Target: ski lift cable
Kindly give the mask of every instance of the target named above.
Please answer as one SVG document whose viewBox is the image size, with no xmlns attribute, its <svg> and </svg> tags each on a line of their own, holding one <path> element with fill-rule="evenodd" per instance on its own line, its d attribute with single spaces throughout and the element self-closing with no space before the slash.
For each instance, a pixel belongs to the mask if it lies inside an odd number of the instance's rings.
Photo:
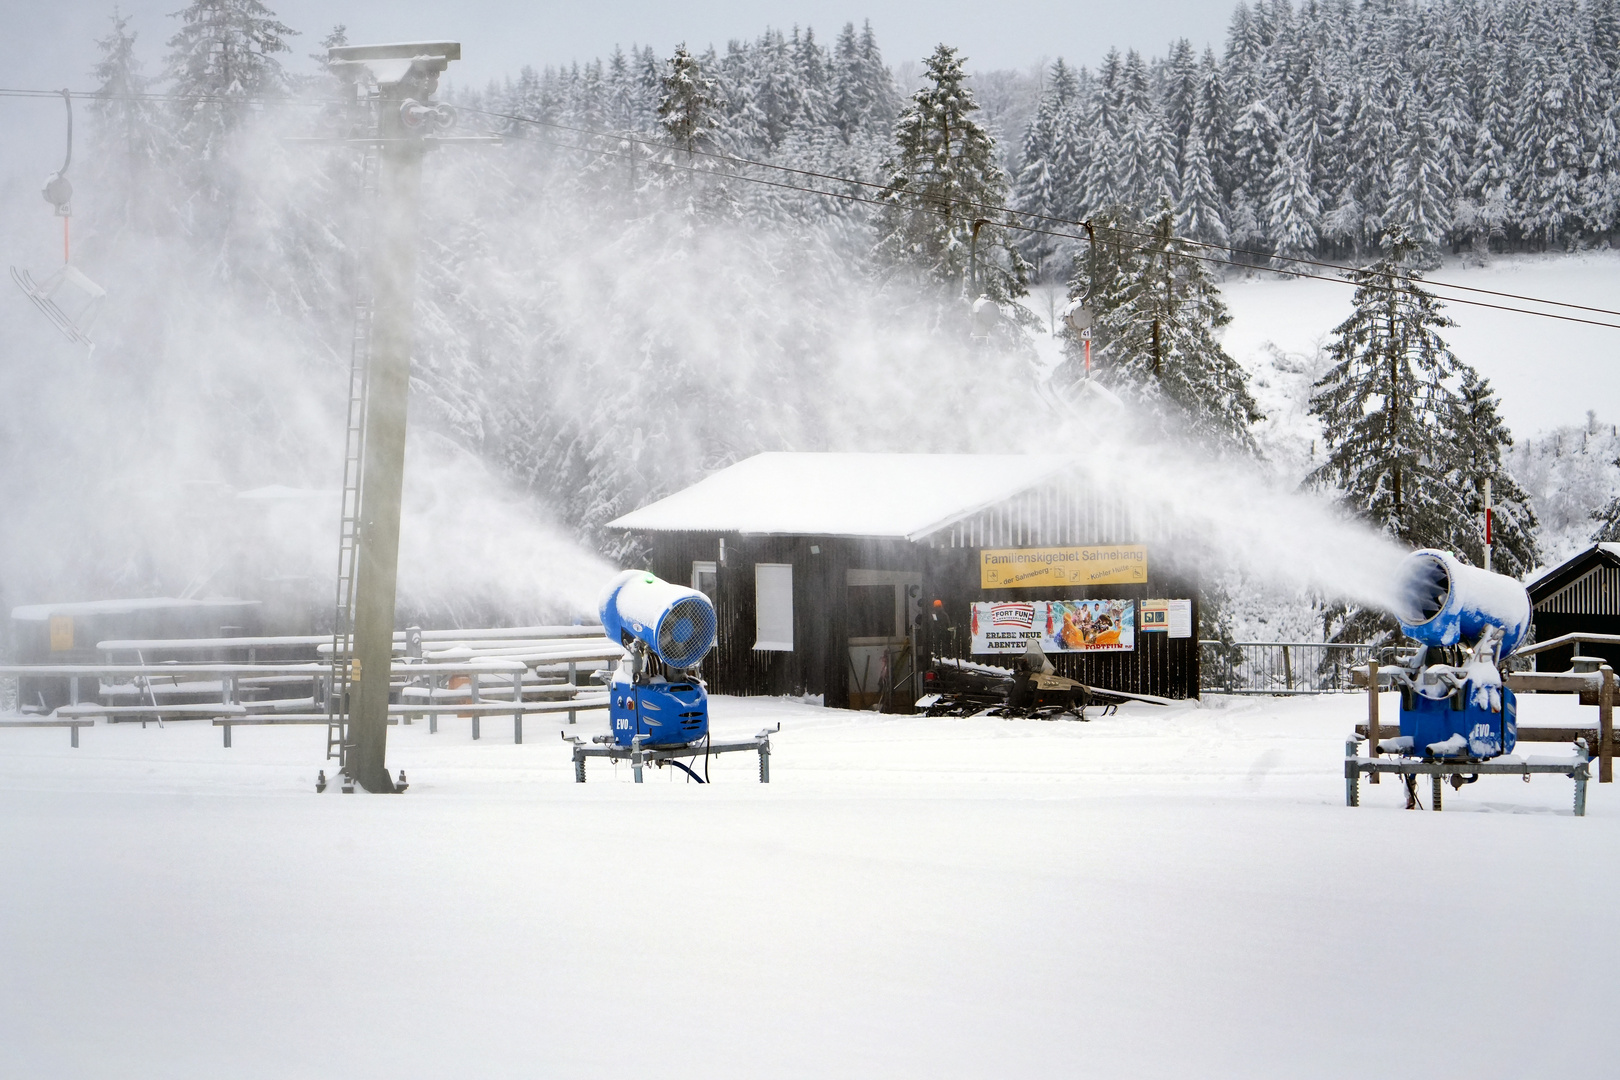
<svg viewBox="0 0 1620 1080">
<path fill-rule="evenodd" d="M 669 149 L 666 144 L 627 133 L 606 132 L 515 114 L 464 106 L 460 110 L 470 113 L 561 130 L 596 138 L 616 139 L 658 149 Z M 886 184 L 693 148 L 691 154 L 729 163 L 769 169 L 810 178 L 888 191 Z M 1620 317 L 1618 310 L 1425 278 L 1428 286 Z M 263 104 L 272 99 L 241 99 L 215 95 L 102 93 L 78 91 L 70 95 L 85 100 L 145 100 L 178 102 Z M 944 198 L 934 201 L 964 209 L 1020 216 L 1059 225 L 1087 228 L 1091 223 L 965 199 Z M 1273 260 L 1276 254 L 1257 249 L 1216 244 L 1184 237 L 1174 238 L 1179 245 Z M 1287 264 L 1314 267 L 1343 273 L 1364 272 L 1365 268 L 1301 257 L 1282 260 Z M 1271 267 L 1253 266 L 1234 259 L 1206 259 L 1218 265 L 1267 270 L 1312 280 L 1338 280 Z M 35 98 L 65 96 L 70 92 L 11 88 L 0 88 L 0 96 Z M 1004 228 L 1095 243 L 1093 238 L 1038 230 L 1005 222 L 995 222 Z M 338 99 L 276 98 L 280 103 L 319 106 L 344 103 Z M 1109 232 L 1149 239 L 1159 239 L 1153 233 L 1114 226 L 1103 226 Z M 1521 311 L 1499 305 L 1500 310 Z M 1454 302 L 1465 303 L 1461 298 L 1451 297 Z"/>
<path fill-rule="evenodd" d="M 63 96 L 91 100 L 143 100 L 261 104 L 269 99 L 241 99 L 204 95 L 146 94 L 116 94 L 0 88 L 0 96 L 34 98 Z M 663 150 L 672 149 L 667 144 L 622 132 L 605 132 L 516 114 L 463 106 L 460 111 Z M 752 166 L 831 182 L 889 192 L 885 184 L 692 148 L 690 154 L 737 165 Z M 912 206 L 916 210 L 932 210 L 940 205 L 1026 218 L 1091 230 L 1094 223 L 1029 212 L 971 199 L 928 197 L 929 206 Z M 1424 279 L 1431 289 L 1455 290 L 1620 317 L 1620 311 L 1436 280 Z M 1448 302 L 1620 330 L 1619 324 L 1485 302 L 1437 292 L 1436 298 Z M 1330 276 L 1281 267 L 1262 267 L 1232 259 L 1181 251 L 1184 257 L 1220 266 L 1266 270 L 1283 276 L 1353 285 L 1342 276 Z M 737 180 L 869 205 L 893 205 L 893 198 L 876 199 L 733 174 Z M 1094 236 L 1038 228 L 1012 221 L 993 222 L 1010 230 L 1096 244 Z M 1174 236 L 1169 239 L 1178 246 L 1275 258 L 1274 254 L 1254 249 L 1230 247 Z M 1334 270 L 1340 274 L 1365 273 L 1367 268 L 1303 258 L 1285 259 L 1285 263 Z M 1105 232 L 1163 242 L 1157 234 L 1110 225 L 1101 227 Z M 343 103 L 337 100 L 288 98 L 274 99 L 282 103 L 324 106 Z M 624 156 L 622 151 L 563 145 L 563 149 L 616 157 Z M 705 170 L 663 162 L 649 162 L 658 167 L 695 172 Z M 1364 283 L 1364 287 L 1395 292 L 1398 287 Z M 1157 244 L 1132 246 L 1133 251 L 1149 251 Z"/>
<path fill-rule="evenodd" d="M 1440 301 L 1620 330 L 1620 324 L 1458 297 L 1436 291 L 1430 294 Z M 833 192 L 733 173 L 733 178 L 746 182 L 825 197 L 879 206 L 893 205 L 891 200 L 870 198 L 845 192 Z M 1088 236 L 1018 224 L 997 223 L 1002 227 L 1028 233 L 1090 242 Z M 1357 284 L 1342 277 L 1281 268 L 1267 268 L 1280 275 L 1346 285 Z M 1183 257 L 1215 265 L 1244 267 L 1248 264 L 1215 256 L 1181 252 Z M 610 157 L 625 157 L 625 151 L 559 144 L 561 149 Z M 703 169 L 666 162 L 648 161 L 648 166 L 704 174 Z M 1366 282 L 1359 286 L 1382 292 L 1402 292 L 1402 286 Z M 1145 252 L 1163 249 L 1154 245 L 1127 245 L 1131 251 Z M 1428 286 L 1443 287 L 1440 282 L 1425 281 Z M 915 210 L 929 210 L 930 206 L 911 206 Z M 1126 231 L 1126 235 L 1154 235 Z M 1170 237 L 1171 242 L 1180 243 L 1182 238 Z"/>
<path fill-rule="evenodd" d="M 341 99 L 289 96 L 282 98 L 241 98 L 222 95 L 143 93 L 104 93 L 97 91 L 69 91 L 70 97 L 85 101 L 140 101 L 202 103 L 224 103 L 248 105 L 283 104 L 325 106 L 349 103 Z M 56 98 L 62 96 L 63 91 L 10 88 L 0 88 L 0 97 L 21 98 Z"/>
<path fill-rule="evenodd" d="M 776 170 L 812 178 L 882 190 L 890 190 L 886 184 L 693 148 L 690 153 L 720 161 Z M 670 149 L 666 144 L 623 133 L 605 132 L 513 114 L 462 106 L 462 111 L 597 137 L 624 141 L 660 149 Z M 1479 287 L 1425 279 L 1432 286 L 1602 314 L 1620 316 L 1620 310 L 1610 309 Z M 1093 223 L 1052 216 L 973 200 L 945 198 L 936 201 L 979 212 L 990 212 L 1021 216 L 1059 225 L 1086 228 Z M 1271 261 L 1276 255 L 1257 249 L 1235 247 L 1176 237 L 1178 243 L 1203 249 L 1258 256 Z M 1362 271 L 1366 268 L 1306 258 L 1288 258 L 1286 262 L 1349 273 Z M 1101 227 L 1115 233 L 1157 239 L 1156 234 L 1109 225 Z M 1247 266 L 1235 260 L 1221 260 L 1230 265 Z M 998 221 L 1002 227 L 1028 229 Z M 1077 238 L 1091 242 L 1086 236 Z"/>
<path fill-rule="evenodd" d="M 1440 291 L 1431 291 L 1435 299 L 1445 302 L 1620 330 L 1620 324 L 1454 296 Z M 892 200 L 867 197 L 847 192 L 836 192 L 732 173 L 734 179 L 774 188 L 877 206 L 893 205 Z M 1047 229 L 1013 223 L 998 223 L 1001 227 L 1032 234 L 1091 242 L 1086 235 Z M 1291 277 L 1323 281 L 1343 285 L 1357 285 L 1343 277 L 1282 268 L 1267 268 L 1269 272 Z M 1214 265 L 1243 267 L 1249 264 L 1212 255 L 1181 251 L 1182 257 Z M 560 149 L 615 158 L 627 156 L 627 151 L 558 144 Z M 707 170 L 694 166 L 683 166 L 672 162 L 646 161 L 648 167 L 707 174 Z M 1381 292 L 1401 292 L 1402 286 L 1364 282 L 1357 286 Z M 1124 244 L 1135 253 L 1165 250 L 1160 245 Z M 933 208 L 928 205 L 912 205 L 909 209 L 926 211 Z M 1438 288 L 1449 288 L 1436 282 L 1424 281 L 1426 285 Z M 1181 238 L 1172 236 L 1168 240 L 1175 245 L 1182 242 Z M 1125 235 L 1155 235 L 1118 230 Z M 1155 236 L 1162 244 L 1164 238 Z"/>
</svg>

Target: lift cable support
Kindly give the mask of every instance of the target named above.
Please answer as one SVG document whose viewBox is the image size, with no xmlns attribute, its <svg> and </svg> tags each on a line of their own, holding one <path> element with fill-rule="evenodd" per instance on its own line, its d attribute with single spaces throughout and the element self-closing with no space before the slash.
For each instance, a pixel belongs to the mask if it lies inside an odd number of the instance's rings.
<svg viewBox="0 0 1620 1080">
<path fill-rule="evenodd" d="M 368 261 L 369 245 L 362 241 L 356 256 L 354 320 L 351 344 L 335 614 L 327 702 L 327 759 L 337 758 L 340 770 L 344 767 L 354 645 L 355 583 L 360 533 L 361 479 L 364 456 L 364 438 L 373 306 L 368 278 L 363 270 Z M 361 188 L 364 206 L 375 207 L 379 162 L 377 146 L 369 145 L 362 162 Z"/>
<path fill-rule="evenodd" d="M 336 751 L 344 776 L 370 792 L 400 791 L 385 766 L 397 576 L 422 160 L 427 150 L 443 142 L 500 142 L 492 137 L 446 139 L 438 135 L 455 124 L 454 110 L 431 101 L 441 72 L 461 54 L 456 42 L 409 42 L 394 44 L 332 47 L 328 53 L 330 69 L 346 83 L 351 103 L 364 102 L 375 110 L 375 133 L 296 142 L 335 142 L 365 148 L 373 217 L 366 249 L 367 286 L 357 291 L 356 321 L 352 347 L 345 457 L 345 473 L 331 677 L 327 704 L 328 758 Z"/>
<path fill-rule="evenodd" d="M 72 187 L 67 175 L 72 159 L 73 118 L 70 91 L 64 88 L 60 93 L 67 112 L 65 159 L 60 169 L 48 178 L 42 190 L 43 197 L 53 205 L 56 215 L 63 220 L 63 266 L 41 282 L 36 282 L 27 270 L 14 266 L 10 266 L 11 277 L 34 304 L 64 336 L 77 343 L 93 349 L 93 343 L 88 335 L 98 317 L 106 292 L 71 264 L 70 224 L 72 212 Z"/>
</svg>

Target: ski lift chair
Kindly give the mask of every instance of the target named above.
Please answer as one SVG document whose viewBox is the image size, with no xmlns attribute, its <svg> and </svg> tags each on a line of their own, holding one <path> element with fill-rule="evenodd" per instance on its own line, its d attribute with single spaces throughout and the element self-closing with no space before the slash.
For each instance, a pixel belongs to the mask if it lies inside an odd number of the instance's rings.
<svg viewBox="0 0 1620 1080">
<path fill-rule="evenodd" d="M 63 218 L 63 267 L 42 282 L 36 282 L 28 271 L 14 266 L 10 268 L 11 277 L 30 299 L 69 340 L 94 348 L 88 334 L 100 312 L 107 292 L 71 264 L 69 241 L 72 189 L 67 174 L 72 158 L 72 112 L 70 92 L 64 88 L 61 92 L 67 112 L 67 150 L 63 166 L 48 179 L 42 192 L 44 198 L 54 206 L 56 216 Z"/>
<path fill-rule="evenodd" d="M 12 266 L 10 272 L 13 279 L 40 311 L 70 340 L 93 348 L 93 343 L 88 335 L 99 314 L 107 292 L 70 264 L 66 264 L 42 282 L 36 282 L 27 270 Z"/>
</svg>

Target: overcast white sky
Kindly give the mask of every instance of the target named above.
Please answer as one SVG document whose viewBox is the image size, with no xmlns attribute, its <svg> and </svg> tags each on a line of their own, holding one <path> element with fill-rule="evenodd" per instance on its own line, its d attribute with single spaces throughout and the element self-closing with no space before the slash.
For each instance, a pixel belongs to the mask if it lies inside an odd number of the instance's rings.
<svg viewBox="0 0 1620 1080">
<path fill-rule="evenodd" d="M 345 0 L 265 0 L 284 22 L 302 33 L 295 45 L 299 65 L 333 23 L 346 23 L 353 42 L 452 39 L 464 43 L 464 60 L 450 71 L 459 81 L 480 83 L 530 64 L 564 63 L 608 54 L 615 44 L 648 43 L 663 55 L 682 39 L 697 47 L 756 35 L 766 26 L 811 25 L 821 37 L 830 38 L 844 22 L 870 18 L 891 65 L 919 58 L 941 41 L 963 48 L 975 68 L 1019 67 L 1059 54 L 1078 63 L 1091 63 L 1112 44 L 1161 53 L 1175 35 L 1219 47 L 1233 3 L 1222 0 L 1136 0 L 1132 4 L 1028 0 L 1015 6 L 947 0 L 869 0 L 865 2 L 709 0 L 698 4 L 674 4 L 659 0 L 614 0 L 608 3 L 521 2 L 517 0 Z M 114 0 L 0 0 L 0 30 L 9 45 L 4 85 L 87 88 L 94 38 L 104 33 Z M 139 31 L 141 55 L 155 69 L 176 20 L 165 16 L 185 6 L 187 0 L 118 0 Z"/>
</svg>

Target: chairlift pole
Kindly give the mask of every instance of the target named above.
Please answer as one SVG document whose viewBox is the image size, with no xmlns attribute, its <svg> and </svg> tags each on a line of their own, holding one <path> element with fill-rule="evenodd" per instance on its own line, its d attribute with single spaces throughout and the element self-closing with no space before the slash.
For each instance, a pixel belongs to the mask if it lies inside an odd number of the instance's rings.
<svg viewBox="0 0 1620 1080">
<path fill-rule="evenodd" d="M 344 768 L 355 782 L 370 792 L 394 792 L 386 761 L 387 722 L 394 626 L 412 336 L 412 320 L 422 162 L 433 110 L 427 103 L 447 62 L 460 58 L 458 43 L 407 43 L 402 45 L 335 47 L 328 51 L 332 62 L 365 65 L 377 80 L 379 168 L 372 266 L 373 321 L 366 400 L 355 596 L 352 683 Z"/>
</svg>

